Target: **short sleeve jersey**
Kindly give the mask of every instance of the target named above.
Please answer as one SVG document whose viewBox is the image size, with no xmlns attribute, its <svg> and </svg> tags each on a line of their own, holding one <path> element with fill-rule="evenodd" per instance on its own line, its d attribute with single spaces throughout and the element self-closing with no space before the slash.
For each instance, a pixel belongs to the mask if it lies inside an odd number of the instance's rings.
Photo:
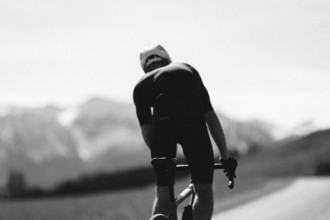
<svg viewBox="0 0 330 220">
<path fill-rule="evenodd" d="M 196 69 L 189 65 L 184 63 L 172 63 L 168 65 L 150 72 L 144 75 L 134 88 L 133 97 L 136 108 L 137 117 L 140 125 L 151 124 L 152 120 L 152 117 L 165 116 L 171 117 L 176 116 L 182 117 L 189 116 L 203 116 L 204 113 L 213 109 L 208 92 L 204 85 L 200 76 Z M 153 112 L 152 114 L 151 108 L 153 108 Z"/>
</svg>

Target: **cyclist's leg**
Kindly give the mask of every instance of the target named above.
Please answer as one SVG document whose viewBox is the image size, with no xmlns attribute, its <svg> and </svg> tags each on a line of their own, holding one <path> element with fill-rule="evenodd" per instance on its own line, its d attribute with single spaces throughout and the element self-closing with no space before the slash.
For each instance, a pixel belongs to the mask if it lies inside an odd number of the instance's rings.
<svg viewBox="0 0 330 220">
<path fill-rule="evenodd" d="M 193 219 L 204 220 L 211 220 L 213 211 L 213 207 L 214 205 L 212 184 L 194 184 L 194 189 L 196 194 L 193 205 Z"/>
<path fill-rule="evenodd" d="M 152 215 L 158 214 L 160 213 L 167 216 L 170 214 L 170 202 L 169 197 L 170 199 L 168 186 L 156 186 L 156 195 L 154 201 L 152 212 Z"/>
<path fill-rule="evenodd" d="M 169 158 L 176 158 L 176 143 L 174 138 L 172 126 L 168 120 L 163 121 L 154 121 L 153 126 L 153 135 L 151 143 L 151 158 L 160 158 L 164 157 Z M 156 187 L 156 193 L 152 213 L 154 215 L 159 213 L 167 216 L 170 211 L 170 201 L 169 190 L 168 186 L 173 185 L 174 183 L 174 170 L 170 172 L 160 172 L 155 169 L 157 186 Z"/>
<path fill-rule="evenodd" d="M 214 159 L 212 146 L 210 140 L 205 123 L 206 122 L 197 122 L 195 123 L 190 123 L 186 128 L 182 140 L 182 145 L 184 154 L 188 164 L 191 168 L 192 183 L 194 184 L 194 189 L 196 193 L 196 197 L 193 206 L 193 213 L 194 219 L 203 220 L 210 220 L 212 215 L 213 209 L 213 192 L 212 188 L 213 176 L 213 167 Z"/>
</svg>

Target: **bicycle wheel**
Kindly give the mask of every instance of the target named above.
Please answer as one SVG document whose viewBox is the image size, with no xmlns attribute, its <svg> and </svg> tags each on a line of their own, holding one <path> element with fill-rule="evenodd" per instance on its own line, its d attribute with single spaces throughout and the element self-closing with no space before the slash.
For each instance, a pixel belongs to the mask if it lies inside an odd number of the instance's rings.
<svg viewBox="0 0 330 220">
<path fill-rule="evenodd" d="M 192 207 L 193 206 L 189 205 L 185 207 L 184 210 L 182 214 L 182 220 L 191 220 L 193 219 L 192 214 Z"/>
<path fill-rule="evenodd" d="M 165 215 L 159 214 L 155 214 L 157 215 L 153 215 L 149 220 L 168 220 L 168 219 Z"/>
</svg>

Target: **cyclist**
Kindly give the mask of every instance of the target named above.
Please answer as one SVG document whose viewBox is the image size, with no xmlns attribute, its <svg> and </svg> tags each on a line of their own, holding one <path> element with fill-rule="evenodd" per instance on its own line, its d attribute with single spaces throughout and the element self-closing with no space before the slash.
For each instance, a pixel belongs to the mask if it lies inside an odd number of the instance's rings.
<svg viewBox="0 0 330 220">
<path fill-rule="evenodd" d="M 237 164 L 237 161 L 228 152 L 222 127 L 210 101 L 209 95 L 198 72 L 191 65 L 184 63 L 173 63 L 167 51 L 160 44 L 155 44 L 141 51 L 140 56 L 140 62 L 145 74 L 137 84 L 134 89 L 134 102 L 136 107 L 137 117 L 142 131 L 142 135 L 151 152 L 151 158 L 161 158 L 163 157 L 171 159 L 176 157 L 176 147 L 179 143 L 182 147 L 185 158 L 191 169 L 191 180 L 193 184 L 196 195 L 193 206 L 193 218 L 197 220 L 210 220 L 213 212 L 213 192 L 212 188 L 214 155 L 207 128 L 207 125 L 221 155 L 221 161 L 225 167 L 224 171 L 228 174 L 234 175 Z M 159 214 L 169 215 L 170 206 L 168 186 L 174 184 L 174 172 L 168 175 L 155 169 L 157 182 L 156 193 L 152 214 Z"/>
</svg>

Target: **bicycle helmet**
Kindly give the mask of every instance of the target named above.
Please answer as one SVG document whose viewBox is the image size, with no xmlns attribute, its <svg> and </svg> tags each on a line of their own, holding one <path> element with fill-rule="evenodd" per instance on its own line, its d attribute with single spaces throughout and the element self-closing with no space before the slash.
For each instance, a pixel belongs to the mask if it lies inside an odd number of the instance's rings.
<svg viewBox="0 0 330 220">
<path fill-rule="evenodd" d="M 146 71 L 146 67 L 155 61 L 159 61 L 156 59 L 159 58 L 164 60 L 168 63 L 167 64 L 171 63 L 171 59 L 168 53 L 167 52 L 161 45 L 157 44 L 154 44 L 150 46 L 143 49 L 140 53 L 140 59 L 141 65 L 143 70 Z M 155 59 L 151 59 L 147 60 L 152 56 L 155 56 Z"/>
</svg>

